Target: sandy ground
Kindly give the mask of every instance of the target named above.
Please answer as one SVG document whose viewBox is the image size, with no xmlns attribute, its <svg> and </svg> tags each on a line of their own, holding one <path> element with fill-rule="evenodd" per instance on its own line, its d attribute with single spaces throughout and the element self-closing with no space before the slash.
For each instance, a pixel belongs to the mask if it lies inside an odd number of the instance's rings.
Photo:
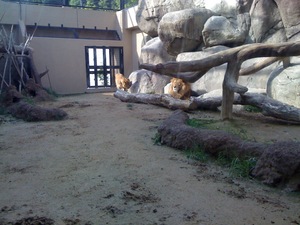
<svg viewBox="0 0 300 225">
<path fill-rule="evenodd" d="M 83 95 L 63 97 L 54 102 L 44 103 L 48 107 L 61 107 L 69 114 L 69 118 L 63 121 L 30 123 L 1 116 L 0 133 L 0 224 L 16 224 L 17 220 L 34 217 L 42 222 L 37 224 L 69 224 L 77 224 L 148 225 L 152 224 L 185 225 L 229 225 L 253 224 L 257 225 L 272 224 L 300 224 L 300 195 L 268 187 L 252 180 L 245 180 L 231 177 L 226 169 L 212 164 L 191 161 L 180 151 L 163 146 L 154 145 L 153 139 L 160 123 L 172 113 L 170 110 L 151 105 L 123 103 L 109 94 L 87 94 Z M 235 121 L 244 126 L 248 133 L 257 141 L 299 140 L 300 134 L 300 126 L 265 118 L 254 114 L 241 114 L 236 115 Z M 220 114 L 208 112 L 197 112 L 190 116 L 205 118 L 216 118 Z"/>
</svg>

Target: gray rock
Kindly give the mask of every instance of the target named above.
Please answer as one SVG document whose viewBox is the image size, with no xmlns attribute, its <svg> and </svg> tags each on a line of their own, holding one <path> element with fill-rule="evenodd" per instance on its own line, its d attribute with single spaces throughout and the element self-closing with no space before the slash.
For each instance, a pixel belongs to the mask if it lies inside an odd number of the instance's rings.
<svg viewBox="0 0 300 225">
<path fill-rule="evenodd" d="M 274 1 L 264 0 L 255 0 L 255 2 L 252 6 L 250 13 L 251 19 L 251 25 L 249 34 L 252 42 L 258 43 L 263 42 L 274 43 L 278 43 L 286 41 L 286 36 L 284 28 L 279 10 L 277 6 Z"/>
<path fill-rule="evenodd" d="M 163 46 L 163 44 L 159 38 L 157 37 L 154 38 L 150 40 L 142 47 L 140 56 L 139 61 L 141 64 L 144 63 L 154 64 L 163 63 L 169 61 L 175 61 L 175 57 L 169 55 Z"/>
<path fill-rule="evenodd" d="M 183 1 L 179 0 L 140 0 L 138 5 L 138 9 L 136 15 L 137 22 L 140 29 L 152 37 L 154 37 L 158 36 L 157 27 L 158 29 L 158 24 L 163 16 L 167 13 L 170 12 L 181 10 L 187 8 L 193 8 L 194 6 L 194 1 L 192 0 L 187 0 Z"/>
<path fill-rule="evenodd" d="M 218 66 L 211 69 L 203 76 L 198 80 L 191 84 L 192 90 L 200 94 L 204 92 L 210 92 L 214 90 L 221 89 L 223 82 L 225 73 L 227 68 L 227 63 L 222 65 Z M 254 74 L 246 76 L 240 76 L 238 82 L 241 85 L 245 86 L 249 88 L 265 90 L 266 91 L 268 79 L 273 70 L 278 66 L 278 63 L 275 63 L 259 71 Z M 202 51 L 194 52 L 190 52 L 182 53 L 178 55 L 176 61 L 188 61 L 201 59 L 207 57 L 212 54 L 229 49 L 228 47 L 222 46 L 215 46 L 213 47 L 207 48 Z M 245 61 L 240 68 L 245 68 L 250 66 L 260 61 L 265 58 L 256 58 Z"/>
<path fill-rule="evenodd" d="M 289 40 L 293 39 L 294 40 L 300 39 L 300 1 L 284 0 L 275 0 L 276 3 L 278 7 L 282 20 L 283 24 L 285 28 L 286 35 Z"/>
<path fill-rule="evenodd" d="M 218 14 L 227 17 L 234 17 L 235 13 L 236 3 L 231 1 L 221 0 L 213 0 L 215 1 L 209 0 L 140 0 L 138 6 L 136 17 L 137 22 L 140 29 L 152 37 L 158 36 L 158 25 L 162 18 L 166 13 L 173 12 L 185 9 L 194 9 L 205 8 L 214 11 Z"/>
<path fill-rule="evenodd" d="M 267 84 L 267 92 L 268 96 L 272 98 L 287 104 L 300 108 L 300 64 L 293 64 L 289 67 L 284 69 L 282 66 L 277 69 L 271 74 Z"/>
<path fill-rule="evenodd" d="M 239 14 L 237 17 L 236 25 L 228 20 L 225 16 L 213 16 L 208 19 L 205 24 L 202 33 L 204 42 L 206 47 L 209 47 L 219 45 L 225 45 L 236 46 L 244 43 L 248 34 L 250 26 L 250 15 L 247 13 L 243 14 Z"/>
<path fill-rule="evenodd" d="M 191 84 L 191 86 L 192 90 L 200 94 L 204 92 L 209 92 L 216 89 L 221 89 L 227 65 L 228 64 L 224 64 L 217 67 L 215 67 L 209 70 L 205 75 L 195 82 Z M 215 53 L 221 51 L 228 49 L 228 47 L 222 46 L 217 46 L 209 48 L 202 50 L 204 51 L 182 53 L 177 56 L 176 61 L 188 61 L 201 59 L 205 58 L 210 55 Z"/>
<path fill-rule="evenodd" d="M 276 62 L 271 65 L 253 74 L 245 76 L 240 76 L 238 82 L 240 84 L 249 88 L 262 89 L 264 89 L 266 92 L 267 84 L 270 75 L 278 66 L 278 62 Z M 267 58 L 263 57 L 261 58 L 255 58 L 244 61 L 244 62 L 241 67 L 242 68 L 246 68 Z"/>
<path fill-rule="evenodd" d="M 202 32 L 204 25 L 208 18 L 209 18 L 215 14 L 211 11 L 203 8 L 197 9 L 187 9 L 168 13 L 162 17 L 158 27 L 158 33 L 159 37 L 163 43 L 165 48 L 170 55 L 176 55 L 182 52 L 191 51 L 195 50 L 201 45 L 203 41 L 202 36 Z"/>
<path fill-rule="evenodd" d="M 128 91 L 131 93 L 145 93 L 149 94 L 152 93 L 159 94 L 163 94 L 164 90 L 164 88 L 169 81 L 170 81 L 170 77 L 165 76 L 158 74 L 152 72 L 147 70 L 139 70 L 131 73 L 129 77 L 132 83 L 132 85 Z"/>
</svg>

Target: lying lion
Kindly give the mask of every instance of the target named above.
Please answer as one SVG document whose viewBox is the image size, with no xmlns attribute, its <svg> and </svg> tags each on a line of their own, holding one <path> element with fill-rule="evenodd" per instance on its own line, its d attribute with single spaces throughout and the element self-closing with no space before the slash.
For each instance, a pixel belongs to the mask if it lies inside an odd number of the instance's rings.
<svg viewBox="0 0 300 225">
<path fill-rule="evenodd" d="M 115 81 L 117 89 L 120 89 L 126 91 L 131 87 L 132 83 L 128 78 L 124 77 L 124 75 L 119 73 L 120 74 L 115 74 Z"/>
<path fill-rule="evenodd" d="M 171 96 L 177 99 L 185 100 L 189 100 L 191 95 L 191 88 L 190 84 L 186 82 L 181 79 L 177 78 L 172 78 L 170 82 L 171 82 L 169 86 L 169 90 L 168 91 Z"/>
</svg>

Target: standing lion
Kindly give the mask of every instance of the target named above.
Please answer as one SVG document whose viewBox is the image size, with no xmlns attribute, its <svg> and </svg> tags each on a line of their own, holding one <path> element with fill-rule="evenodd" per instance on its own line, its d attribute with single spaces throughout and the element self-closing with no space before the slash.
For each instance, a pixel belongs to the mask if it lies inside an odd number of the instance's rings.
<svg viewBox="0 0 300 225">
<path fill-rule="evenodd" d="M 132 83 L 128 78 L 124 77 L 124 75 L 119 73 L 117 74 L 115 74 L 115 81 L 117 89 L 120 89 L 126 91 L 131 87 Z"/>
</svg>

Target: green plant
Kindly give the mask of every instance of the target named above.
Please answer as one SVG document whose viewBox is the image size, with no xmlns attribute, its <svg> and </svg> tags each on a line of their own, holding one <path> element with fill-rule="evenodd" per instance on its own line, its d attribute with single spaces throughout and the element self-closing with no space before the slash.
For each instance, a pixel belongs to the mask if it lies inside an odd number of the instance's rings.
<svg viewBox="0 0 300 225">
<path fill-rule="evenodd" d="M 60 97 L 58 96 L 60 95 L 56 93 L 53 89 L 47 88 L 43 88 L 48 94 L 56 98 Z"/>
<path fill-rule="evenodd" d="M 245 105 L 244 108 L 244 110 L 248 112 L 257 113 L 262 112 L 262 109 L 258 108 L 259 107 L 249 105 Z"/>
<path fill-rule="evenodd" d="M 203 162 L 207 162 L 210 158 L 209 154 L 205 152 L 203 147 L 199 146 L 196 146 L 192 148 L 185 151 L 185 153 L 188 159 L 190 159 Z"/>
<path fill-rule="evenodd" d="M 244 140 L 250 140 L 250 139 L 247 133 L 247 130 L 242 127 L 234 121 L 227 121 L 213 120 L 197 119 L 193 118 L 187 120 L 187 125 L 188 125 L 195 128 L 207 129 L 214 130 L 222 130 L 237 136 Z"/>
<path fill-rule="evenodd" d="M 192 118 L 187 120 L 187 124 L 192 127 L 199 128 L 204 128 L 211 129 L 215 128 L 214 124 L 215 124 L 219 121 L 209 120 L 204 120 Z"/>
<path fill-rule="evenodd" d="M 159 133 L 155 133 L 155 135 L 152 139 L 152 140 L 154 143 L 154 145 L 159 145 L 160 147 L 161 143 L 161 135 Z"/>
<path fill-rule="evenodd" d="M 257 161 L 256 158 L 240 159 L 236 157 L 237 158 L 232 159 L 230 166 L 230 173 L 235 176 L 239 177 L 248 178 L 252 169 L 255 167 Z"/>
<path fill-rule="evenodd" d="M 31 105 L 34 105 L 35 103 L 34 99 L 31 97 L 25 97 L 24 96 L 23 101 Z"/>
<path fill-rule="evenodd" d="M 127 105 L 127 109 L 132 110 L 133 110 L 133 104 L 129 103 L 127 103 L 126 107 Z"/>
<path fill-rule="evenodd" d="M 229 170 L 230 174 L 236 177 L 241 177 L 245 178 L 249 177 L 249 175 L 251 171 L 255 166 L 257 161 L 257 159 L 253 157 L 240 158 L 235 156 L 230 156 L 224 153 L 225 152 L 220 152 L 216 160 L 217 164 L 221 166 L 229 168 Z"/>
</svg>

